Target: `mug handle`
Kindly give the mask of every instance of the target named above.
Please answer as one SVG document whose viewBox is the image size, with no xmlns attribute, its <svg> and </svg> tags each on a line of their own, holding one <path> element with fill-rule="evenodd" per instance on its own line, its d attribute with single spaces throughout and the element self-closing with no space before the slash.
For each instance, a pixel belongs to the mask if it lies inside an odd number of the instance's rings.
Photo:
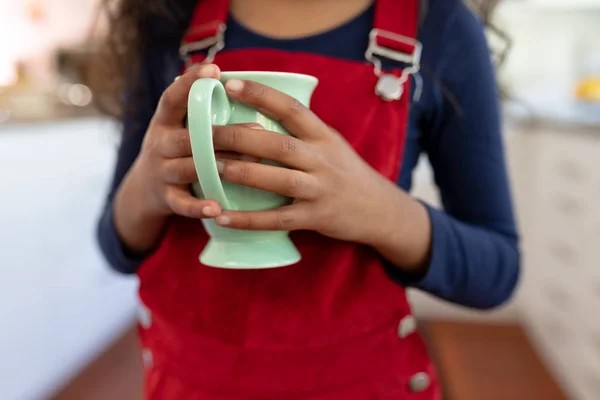
<svg viewBox="0 0 600 400">
<path fill-rule="evenodd" d="M 223 209 L 232 210 L 231 205 L 226 195 L 217 167 L 213 139 L 212 125 L 226 125 L 231 115 L 231 105 L 227 97 L 223 84 L 218 80 L 210 78 L 204 78 L 196 81 L 191 88 L 188 99 L 188 126 L 194 163 L 197 175 L 204 197 L 218 202 Z"/>
</svg>

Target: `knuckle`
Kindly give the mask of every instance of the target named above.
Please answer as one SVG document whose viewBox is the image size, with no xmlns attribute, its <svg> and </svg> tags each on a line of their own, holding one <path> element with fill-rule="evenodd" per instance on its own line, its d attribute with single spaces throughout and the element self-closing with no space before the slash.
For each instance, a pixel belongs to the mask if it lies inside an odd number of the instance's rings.
<svg viewBox="0 0 600 400">
<path fill-rule="evenodd" d="M 171 204 L 172 210 L 175 214 L 187 217 L 193 215 L 192 210 L 193 212 L 192 204 L 181 199 L 173 199 L 172 206 Z"/>
<path fill-rule="evenodd" d="M 198 178 L 196 168 L 194 163 L 191 159 L 185 166 L 185 184 L 197 182 Z"/>
<path fill-rule="evenodd" d="M 194 204 L 195 203 L 187 201 L 189 202 L 184 202 L 183 207 L 182 206 L 183 210 L 185 216 L 190 216 L 190 217 L 195 215 L 195 209 Z"/>
<path fill-rule="evenodd" d="M 181 133 L 173 137 L 172 142 L 173 140 L 173 148 L 174 152 L 178 155 L 187 155 L 191 147 L 191 144 L 189 136 L 186 131 Z"/>
<path fill-rule="evenodd" d="M 237 126 L 233 126 L 230 130 L 230 137 L 229 137 L 231 144 L 232 147 L 235 148 L 238 146 L 241 141 L 242 134 L 240 128 Z"/>
<path fill-rule="evenodd" d="M 298 100 L 294 98 L 291 103 L 290 108 L 289 106 L 289 111 L 291 115 L 296 115 L 304 113 L 305 109 L 305 106 Z"/>
<path fill-rule="evenodd" d="M 174 106 L 175 102 L 175 95 L 173 90 L 170 86 L 162 94 L 159 102 L 161 106 L 167 108 L 171 108 Z"/>
<path fill-rule="evenodd" d="M 185 179 L 188 174 L 184 164 L 183 163 L 179 163 L 174 169 L 173 176 L 174 174 L 173 179 L 174 177 L 176 183 L 185 183 L 187 179 Z"/>
<path fill-rule="evenodd" d="M 151 134 L 147 134 L 142 143 L 142 151 L 150 155 L 154 155 L 156 152 L 156 141 L 152 136 Z"/>
<path fill-rule="evenodd" d="M 174 213 L 180 215 L 186 216 L 187 215 L 185 211 L 185 205 L 181 204 L 177 199 L 172 199 L 171 206 Z"/>
<path fill-rule="evenodd" d="M 248 164 L 243 163 L 236 163 L 238 164 L 233 167 L 229 168 L 231 174 L 232 174 L 236 181 L 243 183 L 249 182 L 251 175 L 250 169 Z"/>
<path fill-rule="evenodd" d="M 222 129 L 221 135 L 223 142 L 224 146 L 231 150 L 237 149 L 241 140 L 242 133 L 239 127 L 234 125 L 232 125 Z"/>
<path fill-rule="evenodd" d="M 175 197 L 171 191 L 167 189 L 164 192 L 163 197 L 164 195 L 164 201 L 166 204 L 172 211 L 177 213 L 177 203 Z"/>
<path fill-rule="evenodd" d="M 289 230 L 292 225 L 294 221 L 294 219 L 292 215 L 284 211 L 280 210 L 279 210 L 276 215 L 276 226 L 278 230 L 280 230 L 284 231 Z"/>
<path fill-rule="evenodd" d="M 160 138 L 156 138 L 150 141 L 149 141 L 147 149 L 148 152 L 152 158 L 158 159 L 162 158 L 163 146 L 163 142 Z"/>
<path fill-rule="evenodd" d="M 194 215 L 194 204 L 188 201 L 184 198 L 179 198 L 175 195 L 171 195 L 170 201 L 168 203 L 175 214 L 183 216 L 189 217 Z"/>
<path fill-rule="evenodd" d="M 327 153 L 323 151 L 319 151 L 319 150 L 313 147 L 311 152 L 312 159 L 316 166 L 321 168 L 325 167 L 329 167 L 331 163 L 331 159 L 327 154 Z"/>
<path fill-rule="evenodd" d="M 248 216 L 243 217 L 240 224 L 242 228 L 249 230 L 252 230 L 254 225 L 253 220 L 251 216 L 247 215 Z"/>
<path fill-rule="evenodd" d="M 245 84 L 247 94 L 258 99 L 264 98 L 265 97 L 267 92 L 267 88 L 263 85 L 257 84 L 253 82 L 247 82 L 246 86 Z"/>
<path fill-rule="evenodd" d="M 290 136 L 287 136 L 281 135 L 280 144 L 280 153 L 284 155 L 292 154 L 296 152 L 298 143 L 296 139 Z"/>
<path fill-rule="evenodd" d="M 146 133 L 142 142 L 141 151 L 146 153 L 152 155 L 156 154 L 159 147 L 160 138 L 161 136 L 159 131 L 156 131 L 160 128 L 154 127 L 149 129 Z"/>
<path fill-rule="evenodd" d="M 304 186 L 304 181 L 302 177 L 298 174 L 293 174 L 285 180 L 284 185 L 288 192 L 293 196 L 299 194 L 302 190 Z"/>
<path fill-rule="evenodd" d="M 180 168 L 173 162 L 164 162 L 163 165 L 163 176 L 166 181 L 172 183 L 176 183 L 179 181 L 180 173 Z"/>
</svg>

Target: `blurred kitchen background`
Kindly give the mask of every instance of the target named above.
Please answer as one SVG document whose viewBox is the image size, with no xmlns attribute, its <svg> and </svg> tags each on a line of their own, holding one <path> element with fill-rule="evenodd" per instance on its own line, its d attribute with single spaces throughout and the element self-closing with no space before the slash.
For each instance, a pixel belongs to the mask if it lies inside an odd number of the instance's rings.
<svg viewBox="0 0 600 400">
<path fill-rule="evenodd" d="M 98 0 L 0 0 L 0 326 L 0 400 L 77 399 L 138 399 L 142 362 L 133 329 L 136 316 L 136 279 L 116 275 L 108 269 L 94 242 L 94 227 L 109 183 L 119 137 L 119 124 L 100 116 L 93 108 L 89 66 L 97 56 L 93 43 L 86 40 L 97 12 Z M 410 293 L 441 374 L 448 400 L 600 399 L 600 0 L 499 0 L 494 21 L 509 37 L 510 52 L 498 72 L 504 94 L 505 140 L 523 243 L 523 276 L 518 293 L 509 305 L 492 313 L 478 313 L 455 307 L 416 292 Z M 415 174 L 414 195 L 438 203 L 429 167 L 424 160 Z M 490 43 L 500 57 L 507 45 L 495 31 L 489 31 Z"/>
</svg>

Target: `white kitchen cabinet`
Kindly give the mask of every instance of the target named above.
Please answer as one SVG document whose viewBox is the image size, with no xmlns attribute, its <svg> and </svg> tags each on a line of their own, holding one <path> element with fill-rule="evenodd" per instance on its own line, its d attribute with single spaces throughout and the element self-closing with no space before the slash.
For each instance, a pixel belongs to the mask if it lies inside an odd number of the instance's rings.
<svg viewBox="0 0 600 400">
<path fill-rule="evenodd" d="M 600 395 L 600 153 L 600 126 L 596 133 L 593 129 L 543 128 L 525 128 L 520 135 L 527 137 L 520 155 L 528 158 L 530 168 L 519 170 L 518 175 L 526 184 L 518 189 L 525 200 L 528 214 L 522 221 L 526 256 L 524 264 L 523 301 L 519 303 L 524 323 L 558 380 L 574 400 L 597 400 Z"/>
<path fill-rule="evenodd" d="M 505 5 L 523 7 L 528 7 L 541 10 L 575 11 L 594 10 L 600 10 L 600 0 L 508 0 Z"/>
</svg>

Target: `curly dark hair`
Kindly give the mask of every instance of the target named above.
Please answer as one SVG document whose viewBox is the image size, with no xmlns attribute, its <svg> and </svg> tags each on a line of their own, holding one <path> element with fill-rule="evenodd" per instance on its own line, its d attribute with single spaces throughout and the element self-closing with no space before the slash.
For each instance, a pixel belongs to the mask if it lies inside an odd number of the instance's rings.
<svg viewBox="0 0 600 400">
<path fill-rule="evenodd" d="M 149 36 L 144 34 L 144 29 L 152 19 L 157 18 L 168 21 L 178 28 L 177 32 L 182 35 L 191 18 L 190 12 L 197 0 L 102 0 L 98 15 L 98 20 L 105 18 L 108 25 L 108 34 L 101 37 L 100 55 L 91 84 L 93 88 L 96 105 L 102 112 L 115 117 L 121 117 L 125 111 L 124 107 L 123 94 L 126 83 L 132 81 L 129 77 L 135 76 L 139 68 L 142 50 L 146 45 L 145 41 L 152 40 Z M 504 40 L 508 48 L 511 44 L 508 38 L 491 23 L 491 16 L 495 7 L 500 0 L 465 0 L 466 3 L 478 13 L 488 29 Z M 429 4 L 429 0 L 421 0 L 420 17 L 421 21 L 425 18 Z M 500 54 L 495 54 L 497 63 L 503 62 L 506 51 L 501 51 Z"/>
</svg>

